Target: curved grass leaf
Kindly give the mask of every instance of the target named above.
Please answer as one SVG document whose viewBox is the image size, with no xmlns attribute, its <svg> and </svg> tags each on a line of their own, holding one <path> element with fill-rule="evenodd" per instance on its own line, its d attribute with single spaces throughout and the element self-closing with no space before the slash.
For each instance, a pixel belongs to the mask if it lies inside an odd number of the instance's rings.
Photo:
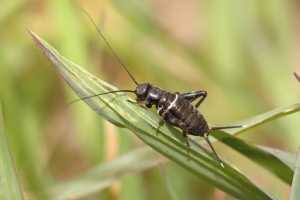
<svg viewBox="0 0 300 200">
<path fill-rule="evenodd" d="M 277 149 L 276 149 L 269 147 L 258 145 L 257 146 L 257 147 L 270 154 L 271 154 L 281 161 L 283 163 L 289 167 L 289 168 L 293 170 L 295 168 L 295 164 L 297 157 L 297 155 L 293 153 L 288 152 Z"/>
<path fill-rule="evenodd" d="M 290 163 L 285 160 L 280 159 L 280 156 L 284 156 L 282 152 L 277 151 L 270 152 L 263 148 L 259 148 L 258 146 L 248 144 L 248 143 L 227 133 L 223 132 L 223 134 L 222 135 L 214 133 L 213 135 L 227 145 L 233 149 L 239 152 L 258 164 L 267 169 L 279 178 L 290 185 L 292 182 L 293 172 L 293 168 L 291 168 Z"/>
<path fill-rule="evenodd" d="M 157 136 L 156 131 L 159 121 L 159 117 L 155 114 L 141 107 L 134 103 L 130 103 L 128 96 L 123 94 L 109 94 L 97 98 L 85 99 L 86 103 L 99 114 L 118 126 L 126 127 L 136 134 L 142 140 L 153 148 L 202 179 L 237 198 L 242 199 L 273 199 L 269 195 L 260 189 L 254 184 L 244 175 L 240 171 L 226 163 L 224 168 L 220 167 L 219 163 L 206 151 L 201 151 L 193 145 L 188 154 L 184 139 L 179 131 L 173 127 L 163 126 L 160 130 Z M 81 98 L 99 93 L 116 90 L 116 88 L 99 79 L 73 63 L 64 58 L 54 49 L 36 35 L 31 33 L 36 43 L 42 50 L 47 57 L 52 61 L 56 68 L 66 81 Z"/>
<path fill-rule="evenodd" d="M 235 123 L 237 124 L 244 125 L 240 128 L 228 130 L 228 133 L 222 132 L 222 135 L 218 132 L 211 133 L 212 135 L 228 146 L 244 155 L 258 164 L 267 169 L 286 183 L 291 184 L 293 175 L 293 167 L 291 167 L 290 163 L 282 159 L 283 154 L 278 151 L 276 152 L 271 152 L 266 149 L 257 147 L 249 144 L 240 139 L 232 136 L 250 129 L 265 123 L 287 115 L 300 111 L 300 103 L 295 104 L 275 109 L 265 113 L 256 116 L 246 120 Z"/>
<path fill-rule="evenodd" d="M 4 127 L 2 115 L 2 111 L 1 102 L 0 105 L 0 199 L 10 199 L 19 200 L 23 199 L 23 196 L 21 191 L 19 182 L 17 177 L 13 159 L 10 153 L 6 136 L 4 131 Z"/>
<path fill-rule="evenodd" d="M 159 159 L 156 153 L 151 149 L 147 147 L 143 147 L 118 158 L 110 163 L 106 163 L 90 170 L 84 174 L 74 179 L 59 183 L 53 187 L 49 193 L 51 194 L 53 199 L 63 199 L 78 198 L 90 195 L 96 192 L 99 192 L 104 189 L 112 185 L 116 179 L 117 180 L 126 174 L 136 173 L 155 167 L 163 161 Z M 284 164 L 288 166 L 292 169 L 294 169 L 297 155 L 290 153 L 264 146 L 256 146 L 259 148 L 281 160 Z M 265 159 L 270 159 L 267 155 Z M 130 169 L 129 172 L 126 170 Z M 134 169 L 131 167 L 134 166 Z"/>
<path fill-rule="evenodd" d="M 277 108 L 267 112 L 261 114 L 251 118 L 234 123 L 236 124 L 243 125 L 241 128 L 231 129 L 227 131 L 228 133 L 232 135 L 236 135 L 241 133 L 247 130 L 251 129 L 267 122 L 272 121 L 281 117 L 292 114 L 292 113 L 299 112 L 300 110 L 300 103 L 296 103 L 296 104 L 289 105 L 287 106 Z"/>
<path fill-rule="evenodd" d="M 50 193 L 53 199 L 59 200 L 62 199 L 75 199 L 83 197 L 92 194 L 108 187 L 124 175 L 136 173 L 149 169 L 163 162 L 164 160 L 163 158 L 159 158 L 158 154 L 149 148 L 141 148 L 131 152 L 112 161 L 108 163 L 103 164 L 88 171 L 88 172 L 73 180 L 64 182 L 57 184 L 51 189 Z"/>
<path fill-rule="evenodd" d="M 294 175 L 292 187 L 290 198 L 290 200 L 299 200 L 300 198 L 300 150 L 298 150 L 297 157 L 297 159 L 295 168 L 294 173 L 295 171 Z"/>
</svg>

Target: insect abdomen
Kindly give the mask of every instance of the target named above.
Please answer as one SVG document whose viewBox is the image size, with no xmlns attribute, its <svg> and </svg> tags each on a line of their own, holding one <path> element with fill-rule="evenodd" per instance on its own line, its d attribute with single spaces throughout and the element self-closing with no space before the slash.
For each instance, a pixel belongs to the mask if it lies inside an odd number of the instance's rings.
<svg viewBox="0 0 300 200">
<path fill-rule="evenodd" d="M 202 114 L 187 100 L 183 98 L 179 98 L 177 106 L 175 110 L 175 115 L 177 115 L 181 122 L 183 126 L 183 130 L 184 130 L 189 134 L 194 135 L 203 136 L 204 133 L 208 132 L 209 128 L 207 123 Z"/>
<path fill-rule="evenodd" d="M 171 124 L 180 128 L 188 134 L 201 136 L 209 130 L 208 125 L 206 121 L 199 111 L 187 100 L 183 98 L 180 94 L 175 94 L 167 92 L 163 92 L 160 100 L 157 106 L 158 114 L 163 117 L 165 121 Z"/>
</svg>

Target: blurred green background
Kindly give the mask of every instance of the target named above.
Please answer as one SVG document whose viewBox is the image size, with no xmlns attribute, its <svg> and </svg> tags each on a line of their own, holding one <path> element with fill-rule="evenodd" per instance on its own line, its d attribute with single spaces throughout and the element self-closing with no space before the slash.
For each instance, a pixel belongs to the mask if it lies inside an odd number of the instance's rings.
<svg viewBox="0 0 300 200">
<path fill-rule="evenodd" d="M 58 75 L 46 58 L 34 44 L 26 29 L 32 30 L 47 40 L 66 57 L 87 69 L 99 77 L 123 89 L 133 88 L 134 84 L 98 36 L 93 26 L 80 8 L 87 10 L 105 34 L 108 40 L 138 81 L 148 81 L 166 90 L 184 92 L 203 89 L 208 91 L 208 97 L 200 109 L 210 123 L 220 125 L 244 119 L 277 107 L 299 102 L 300 92 L 300 85 L 292 75 L 292 71 L 300 71 L 297 58 L 299 25 L 298 2 L 281 0 L 264 1 L 256 0 L 171 0 L 109 0 L 102 1 L 88 0 L 84 1 L 54 0 L 50 1 L 2 0 L 0 10 L 0 98 L 3 105 L 5 124 L 11 150 L 15 159 L 16 166 L 26 199 L 47 199 L 45 193 L 50 185 L 76 177 L 93 167 L 111 160 L 144 144 L 126 130 L 119 129 L 103 120 L 81 102 L 71 106 L 67 103 L 76 98 Z M 163 169 L 157 167 L 137 175 L 126 176 L 110 188 L 81 199 L 129 199 L 226 199 L 233 199 L 222 192 L 199 180 L 175 164 L 168 162 Z M 300 135 L 299 115 L 296 114 L 244 133 L 241 137 L 250 143 L 264 145 L 294 152 L 299 145 Z M 255 182 L 281 199 L 287 199 L 289 187 L 266 171 L 221 144 L 215 143 L 216 148 L 220 155 L 236 165 Z"/>
</svg>

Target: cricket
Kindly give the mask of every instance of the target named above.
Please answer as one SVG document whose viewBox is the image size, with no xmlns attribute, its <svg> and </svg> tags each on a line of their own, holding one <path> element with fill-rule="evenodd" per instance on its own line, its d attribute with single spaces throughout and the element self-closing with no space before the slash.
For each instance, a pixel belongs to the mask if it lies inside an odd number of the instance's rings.
<svg viewBox="0 0 300 200">
<path fill-rule="evenodd" d="M 188 135 L 199 136 L 204 138 L 211 150 L 215 158 L 223 168 L 224 166 L 223 162 L 218 155 L 209 139 L 209 134 L 213 131 L 237 128 L 241 128 L 241 125 L 227 126 L 220 126 L 210 127 L 202 113 L 198 109 L 207 96 L 207 91 L 201 90 L 183 93 L 166 91 L 147 82 L 142 83 L 138 82 L 125 65 L 110 44 L 103 33 L 89 14 L 84 10 L 83 10 L 94 26 L 98 34 L 110 50 L 111 53 L 122 67 L 127 73 L 136 86 L 135 90 L 128 90 L 130 89 L 112 91 L 83 97 L 71 102 L 73 103 L 77 101 L 83 100 L 108 94 L 122 92 L 135 94 L 137 102 L 149 108 L 155 106 L 157 113 L 161 118 L 158 124 L 157 131 L 158 133 L 159 128 L 165 123 L 181 129 L 183 135 L 186 139 L 186 143 L 188 150 L 190 147 Z M 191 104 L 196 101 L 197 101 L 195 105 Z"/>
</svg>

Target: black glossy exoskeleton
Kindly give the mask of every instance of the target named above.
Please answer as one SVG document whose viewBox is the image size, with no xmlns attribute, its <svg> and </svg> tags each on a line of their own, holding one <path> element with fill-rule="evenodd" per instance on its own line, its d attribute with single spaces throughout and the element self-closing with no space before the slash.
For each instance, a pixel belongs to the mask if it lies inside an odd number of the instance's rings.
<svg viewBox="0 0 300 200">
<path fill-rule="evenodd" d="M 173 93 L 163 90 L 152 85 L 148 83 L 144 83 L 138 85 L 135 91 L 137 97 L 137 101 L 142 101 L 150 109 L 154 104 L 156 106 L 157 112 L 162 118 L 161 125 L 164 121 L 179 128 L 183 130 L 183 134 L 186 136 L 187 134 L 199 136 L 203 136 L 210 131 L 207 123 L 203 116 L 197 109 L 198 107 L 206 97 L 207 93 L 206 91 L 199 91 L 188 93 Z M 191 103 L 198 98 L 200 98 L 194 107 Z"/>
<path fill-rule="evenodd" d="M 193 92 L 183 93 L 174 93 L 166 91 L 154 86 L 149 83 L 138 83 L 117 55 L 91 17 L 86 13 L 94 25 L 97 31 L 106 44 L 110 49 L 112 53 L 129 75 L 136 85 L 136 90 L 120 90 L 97 94 L 90 96 L 84 97 L 78 100 L 82 100 L 98 96 L 113 93 L 122 92 L 126 92 L 135 93 L 137 102 L 142 102 L 146 107 L 150 108 L 154 105 L 156 106 L 157 112 L 162 118 L 158 125 L 157 131 L 164 122 L 177 127 L 181 129 L 183 134 L 186 138 L 187 144 L 189 146 L 187 135 L 191 135 L 204 137 L 210 147 L 216 158 L 220 162 L 221 166 L 223 166 L 222 162 L 215 151 L 208 137 L 209 133 L 214 130 L 228 129 L 242 127 L 240 126 L 209 127 L 209 126 L 204 117 L 197 109 L 206 97 L 208 92 L 202 90 Z M 195 106 L 191 103 L 198 99 L 198 101 Z"/>
<path fill-rule="evenodd" d="M 232 126 L 214 127 L 210 127 L 204 117 L 197 109 L 207 96 L 207 92 L 203 90 L 193 92 L 183 93 L 173 93 L 163 90 L 148 83 L 144 83 L 140 84 L 137 84 L 136 90 L 134 92 L 138 101 L 144 102 L 146 107 L 151 108 L 153 104 L 156 106 L 157 112 L 162 118 L 158 126 L 158 129 L 165 122 L 166 122 L 181 129 L 184 137 L 186 137 L 186 141 L 188 146 L 189 146 L 187 135 L 191 135 L 204 137 L 213 152 L 215 156 L 222 166 L 223 166 L 221 159 L 219 158 L 210 141 L 208 137 L 209 133 L 214 130 L 220 130 L 224 129 L 237 128 L 242 126 Z M 199 99 L 195 106 L 191 103 L 196 100 Z"/>
</svg>

